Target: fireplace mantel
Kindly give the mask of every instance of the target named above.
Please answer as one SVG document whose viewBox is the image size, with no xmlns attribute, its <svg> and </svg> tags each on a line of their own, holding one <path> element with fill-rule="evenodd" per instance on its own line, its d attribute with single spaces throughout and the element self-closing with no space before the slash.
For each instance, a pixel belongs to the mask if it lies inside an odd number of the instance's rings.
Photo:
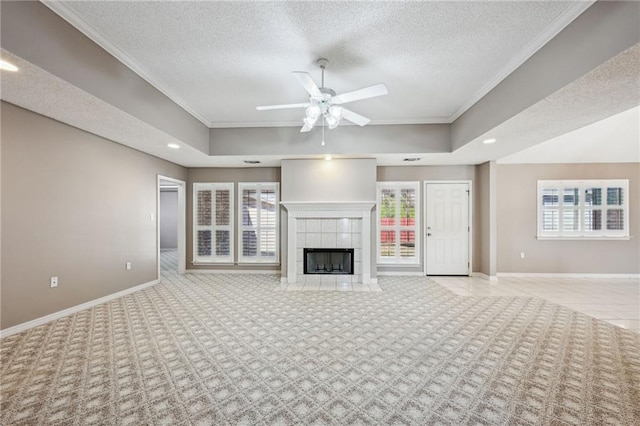
<svg viewBox="0 0 640 426">
<path fill-rule="evenodd" d="M 344 212 L 357 212 L 354 217 L 362 217 L 361 211 L 370 212 L 373 207 L 376 203 L 375 201 L 363 201 L 340 202 L 336 201 L 332 202 L 323 201 L 311 202 L 307 201 L 301 202 L 297 202 L 289 201 L 279 203 L 286 208 L 290 215 L 299 212 L 315 212 L 319 214 L 318 216 L 309 216 L 304 213 L 300 214 L 304 217 L 338 217 L 331 213 L 334 212 L 340 212 L 340 217 L 352 217 L 350 216 L 344 216 Z"/>
<path fill-rule="evenodd" d="M 294 202 L 290 201 L 280 203 L 288 212 L 287 229 L 287 275 L 286 282 L 291 283 L 296 283 L 297 277 L 297 262 L 302 261 L 298 257 L 303 248 L 297 246 L 297 232 L 298 221 L 302 219 L 336 219 L 345 218 L 361 220 L 361 259 L 357 260 L 362 263 L 362 283 L 371 284 L 371 210 L 376 205 L 376 201 L 359 201 L 331 202 L 323 201 L 311 202 L 307 201 L 301 202 Z"/>
</svg>

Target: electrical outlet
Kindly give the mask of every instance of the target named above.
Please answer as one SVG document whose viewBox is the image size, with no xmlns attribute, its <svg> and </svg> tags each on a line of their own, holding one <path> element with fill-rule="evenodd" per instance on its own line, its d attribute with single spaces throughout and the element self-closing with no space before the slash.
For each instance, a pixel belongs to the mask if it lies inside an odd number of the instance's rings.
<svg viewBox="0 0 640 426">
<path fill-rule="evenodd" d="M 523 252 L 520 253 L 520 258 L 523 259 L 525 258 L 525 253 Z"/>
<path fill-rule="evenodd" d="M 132 269 L 132 265 L 131 262 L 126 262 L 125 268 L 127 269 L 125 270 L 130 270 Z"/>
<path fill-rule="evenodd" d="M 53 288 L 57 287 L 58 285 L 58 277 L 51 277 L 50 280 L 50 287 Z"/>
</svg>

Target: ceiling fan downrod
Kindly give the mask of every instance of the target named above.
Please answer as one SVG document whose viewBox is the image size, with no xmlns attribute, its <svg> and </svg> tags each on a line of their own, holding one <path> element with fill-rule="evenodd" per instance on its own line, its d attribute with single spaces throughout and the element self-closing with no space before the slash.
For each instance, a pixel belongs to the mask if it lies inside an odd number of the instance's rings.
<svg viewBox="0 0 640 426">
<path fill-rule="evenodd" d="M 328 59 L 324 58 L 319 58 L 316 62 L 321 69 L 321 88 L 324 88 L 324 74 L 326 67 L 329 63 Z"/>
</svg>

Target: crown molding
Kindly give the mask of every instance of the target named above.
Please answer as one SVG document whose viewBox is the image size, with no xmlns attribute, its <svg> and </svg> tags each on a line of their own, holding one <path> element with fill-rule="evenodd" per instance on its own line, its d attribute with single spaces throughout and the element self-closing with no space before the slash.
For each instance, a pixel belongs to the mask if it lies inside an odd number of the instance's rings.
<svg viewBox="0 0 640 426">
<path fill-rule="evenodd" d="M 188 102 L 179 95 L 171 90 L 168 85 L 126 53 L 118 46 L 110 41 L 101 33 L 92 27 L 74 11 L 72 7 L 62 2 L 51 0 L 40 0 L 43 4 L 65 20 L 170 99 L 209 128 L 278 127 L 301 126 L 301 121 L 257 122 L 216 122 L 208 120 L 205 115 L 191 107 Z M 581 14 L 597 0 L 584 0 L 575 2 L 560 15 L 517 54 L 489 81 L 455 112 L 450 117 L 433 117 L 414 119 L 374 120 L 368 125 L 400 125 L 423 124 L 451 124 L 487 94 Z"/>
<path fill-rule="evenodd" d="M 118 46 L 110 41 L 101 33 L 92 27 L 73 10 L 73 8 L 62 2 L 50 0 L 41 0 L 41 3 L 50 9 L 110 54 L 159 91 L 170 99 L 187 112 L 206 126 L 208 126 L 208 120 L 198 111 L 194 109 L 180 96 L 171 90 L 168 85 L 161 80 L 126 53 Z"/>
<path fill-rule="evenodd" d="M 209 128 L 242 128 L 265 127 L 302 127 L 302 120 L 297 120 L 293 121 L 287 121 L 265 122 L 261 121 L 257 122 L 211 122 L 208 124 Z M 417 119 L 405 119 L 383 120 L 373 120 L 367 124 L 367 126 L 376 125 L 403 125 L 426 124 L 450 124 L 449 118 L 445 117 L 429 117 L 431 118 Z M 340 123 L 340 126 L 356 126 L 356 124 L 345 121 Z M 321 126 L 313 126 L 317 128 Z"/>
<path fill-rule="evenodd" d="M 597 0 L 585 0 L 575 2 L 561 14 L 520 51 L 490 80 L 464 104 L 447 119 L 452 123 L 492 90 L 501 82 L 518 68 L 586 10 Z"/>
</svg>

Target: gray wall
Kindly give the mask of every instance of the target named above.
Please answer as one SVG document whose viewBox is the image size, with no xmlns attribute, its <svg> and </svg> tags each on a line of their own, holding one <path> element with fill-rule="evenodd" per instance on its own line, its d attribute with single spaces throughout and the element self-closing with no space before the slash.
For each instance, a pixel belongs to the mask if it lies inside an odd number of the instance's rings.
<svg viewBox="0 0 640 426">
<path fill-rule="evenodd" d="M 238 182 L 281 182 L 280 168 L 276 167 L 262 167 L 260 168 L 188 168 L 187 179 L 186 199 L 187 205 L 186 220 L 187 224 L 186 239 L 186 269 L 192 269 L 227 270 L 240 269 L 244 270 L 253 269 L 263 270 L 268 269 L 279 270 L 281 266 L 275 265 L 259 265 L 255 266 L 245 265 L 238 267 L 238 265 L 193 265 L 193 182 L 235 182 L 234 205 L 234 238 L 237 238 L 238 232 L 238 222 L 236 213 L 238 198 Z M 237 239 L 234 243 L 235 259 L 238 258 L 238 246 Z M 281 249 L 280 256 L 281 260 L 284 255 Z"/>
<path fill-rule="evenodd" d="M 318 160 L 283 160 L 281 164 L 282 170 L 282 201 L 376 201 L 376 159 L 337 159 L 332 161 Z"/>
<path fill-rule="evenodd" d="M 178 239 L 177 241 L 178 222 L 177 218 L 178 200 L 178 192 L 174 189 L 161 189 L 160 196 L 160 214 L 159 218 L 160 224 L 160 249 L 177 249 Z"/>
<path fill-rule="evenodd" d="M 497 230 L 498 272 L 543 273 L 611 273 L 640 274 L 640 163 L 618 163 L 616 164 L 566 164 L 498 165 L 497 204 Z M 555 180 L 558 179 L 629 179 L 630 233 L 633 238 L 627 241 L 573 241 L 537 240 L 537 180 Z M 520 259 L 520 252 L 525 252 L 525 259 Z"/>
<path fill-rule="evenodd" d="M 473 272 L 480 272 L 488 276 L 495 275 L 496 271 L 492 266 L 495 262 L 495 258 L 491 258 L 492 248 L 491 240 L 492 236 L 492 217 L 496 215 L 492 213 L 492 189 L 495 185 L 491 178 L 491 163 L 489 162 L 476 166 L 474 186 L 475 193 L 474 200 L 474 219 Z M 495 199 L 495 188 L 493 190 Z"/>
<path fill-rule="evenodd" d="M 209 154 L 209 128 L 203 124 L 146 81 L 104 50 L 91 40 L 43 4 L 35 1 L 2 1 L 1 26 L 2 47 L 50 73 L 74 85 L 88 93 L 110 104 L 204 153 Z"/>
<path fill-rule="evenodd" d="M 640 28 L 637 23 L 640 12 L 640 3 L 633 1 L 597 1 L 513 72 L 501 81 L 498 85 L 455 120 L 451 127 L 451 147 L 454 151 L 552 94 L 611 58 L 631 47 L 640 41 Z"/>
<path fill-rule="evenodd" d="M 2 120 L 1 139 L 2 207 L 2 299 L 0 327 L 3 329 L 157 279 L 157 234 L 155 218 L 158 174 L 186 180 L 186 169 L 3 102 L 1 106 Z M 59 287 L 52 289 L 48 280 L 53 276 L 59 276 Z M 132 262 L 133 270 L 125 271 L 126 261 Z"/>
</svg>

